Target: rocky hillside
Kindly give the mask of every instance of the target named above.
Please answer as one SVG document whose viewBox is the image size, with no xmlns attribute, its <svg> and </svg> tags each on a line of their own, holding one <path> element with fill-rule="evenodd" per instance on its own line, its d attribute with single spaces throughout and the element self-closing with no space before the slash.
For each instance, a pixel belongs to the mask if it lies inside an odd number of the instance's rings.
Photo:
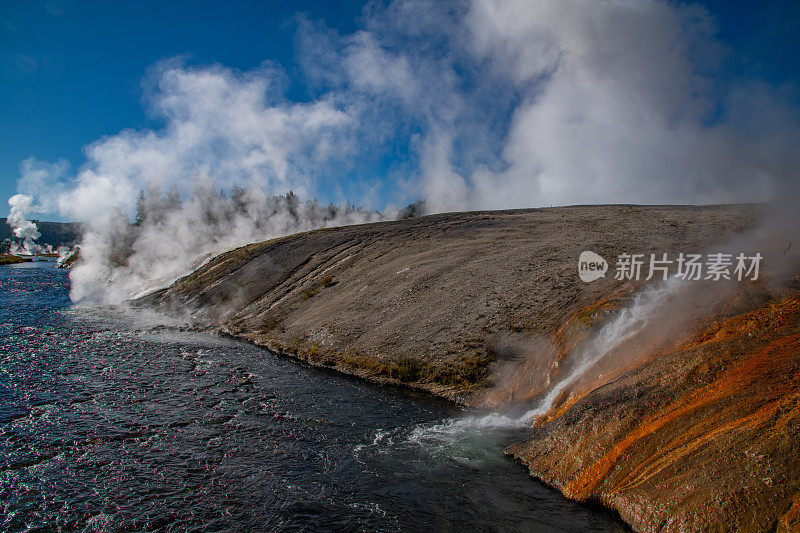
<svg viewBox="0 0 800 533">
<path fill-rule="evenodd" d="M 642 531 L 800 531 L 800 278 L 796 277 L 785 286 L 772 290 L 772 298 L 763 293 L 733 300 L 731 308 L 670 349 L 645 352 L 637 365 L 562 395 L 537 422 L 530 439 L 510 446 L 506 452 L 524 462 L 535 476 L 560 489 L 566 496 L 578 500 L 596 500 L 618 511 L 623 519 Z"/>
<path fill-rule="evenodd" d="M 191 310 L 194 322 L 309 361 L 373 379 L 426 389 L 455 399 L 468 400 L 470 392 L 487 384 L 489 364 L 508 350 L 506 340 L 552 334 L 569 317 L 621 287 L 612 275 L 587 285 L 577 278 L 577 258 L 582 250 L 592 250 L 610 259 L 627 250 L 641 253 L 702 250 L 728 232 L 744 231 L 754 219 L 753 207 L 645 207 L 611 206 L 449 214 L 392 222 L 318 230 L 251 245 L 222 254 L 192 274 L 141 301 L 173 312 Z"/>
<path fill-rule="evenodd" d="M 612 261 L 621 253 L 703 253 L 749 230 L 759 217 L 755 206 L 594 206 L 511 211 L 446 214 L 394 222 L 320 230 L 247 246 L 220 255 L 190 275 L 138 301 L 192 321 L 197 326 L 239 337 L 306 361 L 377 381 L 419 388 L 463 402 L 495 406 L 534 405 L 575 366 L 580 347 L 624 310 L 646 282 L 614 280 L 612 265 L 605 278 L 586 284 L 577 277 L 577 257 L 589 249 Z M 798 284 L 791 280 L 780 285 L 752 284 L 741 294 L 734 292 L 695 317 L 676 307 L 678 329 L 645 338 L 639 333 L 627 342 L 626 357 L 566 387 L 532 429 L 532 437 L 507 451 L 528 465 L 532 473 L 575 499 L 603 501 L 637 529 L 679 531 L 736 527 L 753 531 L 780 527 L 796 528 L 800 512 L 798 408 L 799 343 Z"/>
</svg>

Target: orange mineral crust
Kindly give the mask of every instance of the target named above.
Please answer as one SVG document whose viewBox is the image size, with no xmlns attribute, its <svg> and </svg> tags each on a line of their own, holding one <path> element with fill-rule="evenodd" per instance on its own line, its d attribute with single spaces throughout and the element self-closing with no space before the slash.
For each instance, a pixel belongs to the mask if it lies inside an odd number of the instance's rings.
<svg viewBox="0 0 800 533">
<path fill-rule="evenodd" d="M 800 292 L 772 299 L 746 312 L 719 318 L 675 350 L 648 358 L 641 366 L 589 392 L 569 398 L 538 421 L 531 439 L 511 446 L 506 451 L 528 465 L 533 475 L 560 488 L 565 495 L 576 500 L 598 500 L 619 512 L 621 517 L 640 531 L 740 530 L 744 531 L 797 530 L 800 489 Z"/>
<path fill-rule="evenodd" d="M 519 423 L 532 421 L 530 438 L 508 448 L 534 475 L 578 500 L 595 500 L 614 509 L 638 531 L 798 530 L 800 487 L 800 437 L 798 405 L 800 277 L 787 278 L 800 264 L 800 257 L 782 241 L 754 243 L 754 232 L 763 214 L 756 205 L 711 206 L 582 206 L 510 211 L 451 213 L 398 221 L 312 231 L 250 245 L 218 255 L 187 276 L 134 302 L 189 320 L 192 327 L 241 338 L 303 361 L 377 382 L 423 390 L 464 403 L 512 413 L 525 412 Z M 698 281 L 665 290 L 661 280 L 617 279 L 613 261 L 623 253 L 678 254 L 741 250 L 763 252 L 771 269 L 756 281 Z M 577 259 L 589 249 L 611 264 L 606 276 L 587 283 L 579 278 Z"/>
</svg>

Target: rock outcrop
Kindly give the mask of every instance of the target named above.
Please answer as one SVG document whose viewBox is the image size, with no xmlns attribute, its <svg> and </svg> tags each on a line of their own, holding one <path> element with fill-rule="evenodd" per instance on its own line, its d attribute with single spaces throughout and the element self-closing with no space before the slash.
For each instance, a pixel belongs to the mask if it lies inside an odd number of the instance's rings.
<svg viewBox="0 0 800 533">
<path fill-rule="evenodd" d="M 535 476 L 560 489 L 566 496 L 578 500 L 597 500 L 619 512 L 622 518 L 642 531 L 771 531 L 780 525 L 786 531 L 797 531 L 800 488 L 800 286 L 797 280 L 774 297 L 746 312 L 725 317 L 712 323 L 673 351 L 651 354 L 642 365 L 578 398 L 570 398 L 568 408 L 556 405 L 539 421 L 530 439 L 510 446 L 507 452 L 524 462 Z"/>
<path fill-rule="evenodd" d="M 198 326 L 238 337 L 309 362 L 376 381 L 420 388 L 461 402 L 494 406 L 538 401 L 577 364 L 574 354 L 640 292 L 645 281 L 619 281 L 610 273 L 593 283 L 581 283 L 576 270 L 579 253 L 589 249 L 612 261 L 621 253 L 703 253 L 750 230 L 759 216 L 755 205 L 689 207 L 661 206 L 598 206 L 447 214 L 394 222 L 320 230 L 242 247 L 218 256 L 192 274 L 136 302 L 186 317 Z M 618 511 L 634 528 L 645 531 L 742 530 L 796 530 L 800 513 L 800 434 L 800 285 L 796 278 L 777 284 L 757 283 L 727 294 L 703 313 L 678 323 L 681 332 L 663 330 L 661 337 L 636 335 L 626 343 L 627 356 L 566 387 L 536 424 L 529 439 L 511 446 L 507 452 L 526 464 L 532 473 L 576 500 L 596 500 Z"/>
</svg>

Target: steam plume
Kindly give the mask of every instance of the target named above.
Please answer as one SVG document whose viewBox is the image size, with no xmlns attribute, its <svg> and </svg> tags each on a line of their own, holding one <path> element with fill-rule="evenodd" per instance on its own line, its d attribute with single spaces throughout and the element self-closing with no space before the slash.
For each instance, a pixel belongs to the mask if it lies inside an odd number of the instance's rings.
<svg viewBox="0 0 800 533">
<path fill-rule="evenodd" d="M 34 243 L 41 235 L 36 224 L 27 218 L 30 213 L 34 211 L 33 199 L 30 195 L 18 194 L 11 197 L 8 201 L 10 208 L 9 216 L 7 218 L 7 224 L 10 226 L 15 237 L 22 239 L 22 244 L 12 244 L 11 253 L 19 254 L 20 253 L 30 255 L 50 251 L 48 248 Z"/>
<path fill-rule="evenodd" d="M 210 181 L 197 184 L 190 198 L 183 203 L 176 189 L 163 193 L 153 185 L 139 196 L 136 219 L 134 225 L 122 211 L 118 211 L 86 228 L 80 247 L 80 260 L 71 273 L 72 288 L 71 297 L 75 300 L 117 302 L 165 285 L 195 269 L 214 254 L 249 243 L 317 228 L 382 220 L 395 216 L 395 211 L 379 213 L 353 207 L 322 206 L 313 201 L 301 202 L 294 193 L 270 198 L 260 189 L 235 188 L 227 195 L 218 192 Z"/>
<path fill-rule="evenodd" d="M 63 217 L 90 222 L 82 244 L 82 266 L 73 270 L 73 298 L 118 299 L 175 278 L 214 252 L 252 240 L 325 225 L 375 220 L 370 211 L 320 218 L 318 210 L 264 214 L 250 201 L 243 214 L 219 218 L 208 190 L 230 192 L 237 184 L 266 199 L 295 192 L 303 202 L 314 198 L 343 205 L 348 199 L 393 217 L 394 207 L 423 197 L 429 211 L 523 207 L 583 203 L 708 203 L 770 200 L 784 179 L 796 179 L 800 159 L 795 146 L 800 127 L 790 88 L 776 88 L 761 80 L 722 72 L 724 49 L 716 39 L 713 18 L 700 7 L 656 0 L 472 0 L 468 2 L 427 2 L 396 0 L 385 5 L 368 4 L 360 30 L 344 36 L 318 22 L 300 19 L 297 34 L 299 75 L 293 82 L 304 84 L 312 98 L 296 102 L 287 97 L 288 75 L 270 61 L 244 72 L 218 65 L 195 66 L 173 59 L 154 65 L 143 79 L 146 109 L 164 127 L 123 131 L 86 146 L 86 162 L 73 172 L 64 164 L 25 160 L 18 190 Z M 139 190 L 175 191 L 184 201 L 175 212 L 127 229 L 135 214 Z M 121 248 L 130 255 L 108 258 Z M 206 224 L 216 217 L 225 224 Z"/>
<path fill-rule="evenodd" d="M 792 181 L 781 181 L 782 200 L 763 205 L 762 219 L 753 230 L 737 235 L 714 247 L 713 252 L 759 254 L 763 256 L 758 283 L 734 280 L 702 281 L 686 281 L 673 277 L 666 281 L 648 285 L 636 295 L 632 304 L 620 310 L 616 316 L 598 329 L 589 333 L 576 347 L 562 355 L 551 345 L 541 340 L 528 344 L 525 356 L 516 361 L 508 362 L 498 370 L 495 389 L 486 393 L 487 405 L 502 406 L 517 417 L 505 418 L 506 423 L 527 424 L 546 414 L 552 407 L 565 404 L 569 398 L 577 398 L 611 381 L 622 374 L 689 342 L 700 328 L 707 326 L 714 317 L 724 316 L 738 305 L 744 310 L 755 303 L 767 301 L 786 290 L 786 282 L 800 273 L 800 253 L 792 252 L 787 243 L 796 242 L 800 235 L 800 217 L 791 201 L 797 199 L 797 185 Z"/>
</svg>

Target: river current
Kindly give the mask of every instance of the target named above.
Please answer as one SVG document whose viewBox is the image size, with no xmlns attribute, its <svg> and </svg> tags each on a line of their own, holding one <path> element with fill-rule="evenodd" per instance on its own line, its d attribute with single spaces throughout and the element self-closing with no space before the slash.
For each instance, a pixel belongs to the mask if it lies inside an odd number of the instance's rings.
<svg viewBox="0 0 800 533">
<path fill-rule="evenodd" d="M 524 427 L 483 427 L 469 422 L 469 412 L 426 395 L 380 387 L 283 358 L 255 346 L 181 329 L 180 325 L 156 314 L 113 307 L 71 305 L 68 276 L 50 261 L 0 267 L 0 491 L 2 530 L 171 531 L 249 530 L 278 531 L 613 531 L 624 528 L 605 510 L 568 501 L 556 491 L 530 478 L 525 468 L 502 454 L 503 447 L 526 436 Z"/>
</svg>

